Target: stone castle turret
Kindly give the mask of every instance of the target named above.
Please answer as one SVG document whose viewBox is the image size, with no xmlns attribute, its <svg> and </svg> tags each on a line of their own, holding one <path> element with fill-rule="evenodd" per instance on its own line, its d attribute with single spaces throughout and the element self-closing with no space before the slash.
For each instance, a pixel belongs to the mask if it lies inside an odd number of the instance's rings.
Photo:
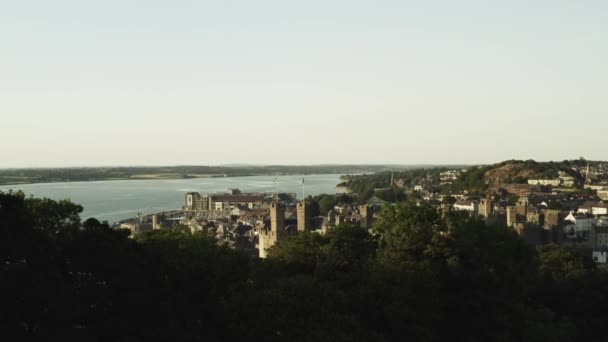
<svg viewBox="0 0 608 342">
<path fill-rule="evenodd" d="M 268 249 L 278 242 L 285 240 L 288 234 L 285 230 L 285 208 L 280 202 L 272 202 L 270 208 L 270 220 L 271 222 L 269 230 L 263 229 L 259 231 L 259 258 L 266 258 Z"/>
<path fill-rule="evenodd" d="M 527 196 L 524 196 L 520 197 L 515 207 L 516 209 L 516 215 L 520 217 L 526 218 L 527 216 L 529 201 Z"/>
<path fill-rule="evenodd" d="M 493 214 L 493 201 L 490 199 L 481 199 L 479 205 L 479 215 L 487 219 Z"/>
<path fill-rule="evenodd" d="M 363 228 L 370 228 L 372 224 L 373 216 L 373 207 L 366 204 L 364 205 L 360 205 L 359 208 L 359 212 L 361 216 L 360 226 Z"/>
<path fill-rule="evenodd" d="M 517 214 L 516 207 L 514 206 L 507 206 L 506 211 L 506 216 L 507 226 L 509 227 L 513 227 L 517 221 Z"/>
<path fill-rule="evenodd" d="M 307 229 L 309 228 L 310 224 L 311 217 L 310 212 L 310 208 L 308 204 L 304 200 L 297 203 L 297 231 L 299 232 L 303 232 Z"/>
<path fill-rule="evenodd" d="M 554 210 L 548 209 L 550 210 L 546 210 L 545 214 L 544 227 L 546 229 L 550 229 L 555 227 L 559 225 L 560 210 Z"/>
<path fill-rule="evenodd" d="M 152 217 L 152 228 L 153 230 L 157 230 L 162 229 L 163 222 L 164 218 L 163 215 L 159 214 L 154 214 Z"/>
</svg>

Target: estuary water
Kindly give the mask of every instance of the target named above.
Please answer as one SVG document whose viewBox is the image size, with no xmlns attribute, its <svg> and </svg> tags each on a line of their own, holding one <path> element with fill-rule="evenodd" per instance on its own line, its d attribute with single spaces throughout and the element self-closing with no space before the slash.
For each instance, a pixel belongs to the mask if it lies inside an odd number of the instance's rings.
<svg viewBox="0 0 608 342">
<path fill-rule="evenodd" d="M 275 176 L 251 176 L 244 177 L 208 178 L 165 180 L 135 180 L 47 183 L 0 186 L 0 191 L 21 190 L 27 195 L 32 195 L 36 197 L 46 197 L 57 200 L 66 198 L 83 206 L 84 210 L 81 216 L 83 220 L 90 217 L 94 217 L 100 220 L 106 220 L 111 223 L 136 216 L 139 211 L 145 214 L 180 208 L 184 205 L 185 196 L 186 192 L 213 193 L 224 193 L 230 188 L 237 188 L 244 192 L 275 192 Z M 302 179 L 305 179 L 305 195 L 317 195 L 323 193 L 335 193 L 342 192 L 335 187 L 340 181 L 338 174 L 321 174 L 317 175 L 301 175 L 277 176 L 276 189 L 280 192 L 298 193 L 299 199 L 302 195 Z"/>
</svg>

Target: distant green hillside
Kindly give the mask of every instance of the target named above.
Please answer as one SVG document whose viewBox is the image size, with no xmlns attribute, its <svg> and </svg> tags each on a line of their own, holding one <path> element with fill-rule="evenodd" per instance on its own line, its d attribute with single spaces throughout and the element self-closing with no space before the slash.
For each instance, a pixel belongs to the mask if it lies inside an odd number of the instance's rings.
<svg viewBox="0 0 608 342">
<path fill-rule="evenodd" d="M 424 189 L 445 193 L 459 193 L 465 191 L 474 195 L 479 195 L 483 194 L 491 189 L 495 189 L 507 184 L 525 184 L 530 179 L 554 179 L 558 177 L 560 171 L 581 181 L 583 175 L 578 171 L 588 166 L 595 167 L 605 162 L 595 161 L 582 160 L 567 160 L 559 162 L 539 162 L 532 160 L 510 160 L 490 165 L 468 166 L 460 166 L 421 168 L 394 172 L 384 171 L 372 174 L 350 175 L 343 177 L 343 181 L 340 185 L 364 199 L 367 199 L 375 195 L 389 201 L 397 199 L 407 189 L 411 189 L 416 185 L 424 185 Z M 450 183 L 441 183 L 440 178 L 441 173 L 448 170 L 460 170 L 464 168 L 468 170 Z M 391 177 L 400 184 L 391 184 Z"/>
<path fill-rule="evenodd" d="M 466 190 L 473 193 L 481 193 L 486 191 L 490 188 L 496 188 L 506 184 L 521 184 L 526 183 L 530 179 L 553 179 L 558 177 L 559 170 L 567 174 L 576 178 L 581 178 L 580 174 L 571 167 L 578 166 L 582 167 L 586 165 L 586 161 L 541 162 L 537 162 L 533 160 L 509 160 L 497 164 L 475 167 L 462 174 L 452 185 L 451 190 L 455 192 Z"/>
</svg>

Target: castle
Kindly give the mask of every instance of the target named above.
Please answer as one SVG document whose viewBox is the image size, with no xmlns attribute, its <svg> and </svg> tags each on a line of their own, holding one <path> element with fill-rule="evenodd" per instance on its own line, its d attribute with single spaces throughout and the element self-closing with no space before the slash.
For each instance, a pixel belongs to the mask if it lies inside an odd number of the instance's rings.
<svg viewBox="0 0 608 342">
<path fill-rule="evenodd" d="M 258 234 L 258 250 L 260 258 L 266 258 L 268 254 L 268 249 L 277 243 L 285 240 L 295 234 L 313 230 L 325 234 L 329 229 L 342 224 L 354 224 L 367 229 L 371 228 L 373 217 L 373 207 L 367 204 L 357 206 L 353 208 L 349 206 L 337 207 L 336 211 L 331 210 L 327 217 L 312 218 L 310 203 L 303 201 L 296 202 L 296 208 L 297 224 L 286 226 L 285 207 L 281 202 L 276 201 L 271 203 L 270 208 L 270 228 L 260 228 Z M 320 230 L 314 230 L 320 228 Z"/>
<path fill-rule="evenodd" d="M 283 241 L 288 237 L 289 233 L 285 228 L 285 208 L 283 204 L 277 201 L 271 203 L 270 208 L 270 229 L 260 229 L 258 237 L 259 237 L 258 248 L 260 258 L 266 258 L 268 249 L 278 242 Z"/>
</svg>

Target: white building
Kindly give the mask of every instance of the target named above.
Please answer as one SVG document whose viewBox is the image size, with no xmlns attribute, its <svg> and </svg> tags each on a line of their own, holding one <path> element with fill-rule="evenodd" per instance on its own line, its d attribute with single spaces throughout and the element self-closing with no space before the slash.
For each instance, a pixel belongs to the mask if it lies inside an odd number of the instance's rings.
<svg viewBox="0 0 608 342">
<path fill-rule="evenodd" d="M 603 264 L 607 263 L 607 252 L 603 251 L 593 251 L 592 254 L 593 259 L 596 263 L 600 263 Z"/>
<path fill-rule="evenodd" d="M 479 211 L 479 205 L 477 201 L 465 200 L 458 200 L 453 206 L 455 210 L 460 211 L 468 211 L 472 213 L 477 214 Z"/>
<path fill-rule="evenodd" d="M 588 214 L 596 215 L 597 216 L 604 215 L 608 215 L 608 204 L 603 203 L 599 202 L 587 202 L 585 203 L 579 207 L 577 213 Z"/>
<path fill-rule="evenodd" d="M 559 173 L 558 177 L 561 181 L 561 186 L 564 187 L 573 187 L 575 184 L 575 178 L 569 175 L 565 172 L 563 171 L 559 171 Z"/>
<path fill-rule="evenodd" d="M 462 170 L 451 170 L 445 171 L 440 173 L 440 180 L 441 184 L 451 184 L 452 182 L 457 180 L 463 172 L 466 172 L 466 168 Z"/>
<path fill-rule="evenodd" d="M 572 211 L 570 213 L 564 220 L 567 225 L 564 227 L 564 231 L 567 235 L 568 238 L 587 238 L 591 230 L 596 224 L 596 218 L 582 214 L 575 215 Z"/>
<path fill-rule="evenodd" d="M 534 185 L 553 186 L 557 186 L 561 185 L 561 180 L 559 179 L 529 179 L 527 184 Z"/>
<path fill-rule="evenodd" d="M 601 199 L 605 201 L 608 201 L 608 189 L 604 188 L 605 189 L 597 190 L 597 196 Z"/>
<path fill-rule="evenodd" d="M 590 212 L 594 215 L 608 215 L 608 207 L 606 206 L 599 206 L 595 207 L 592 207 L 592 212 Z"/>
</svg>

